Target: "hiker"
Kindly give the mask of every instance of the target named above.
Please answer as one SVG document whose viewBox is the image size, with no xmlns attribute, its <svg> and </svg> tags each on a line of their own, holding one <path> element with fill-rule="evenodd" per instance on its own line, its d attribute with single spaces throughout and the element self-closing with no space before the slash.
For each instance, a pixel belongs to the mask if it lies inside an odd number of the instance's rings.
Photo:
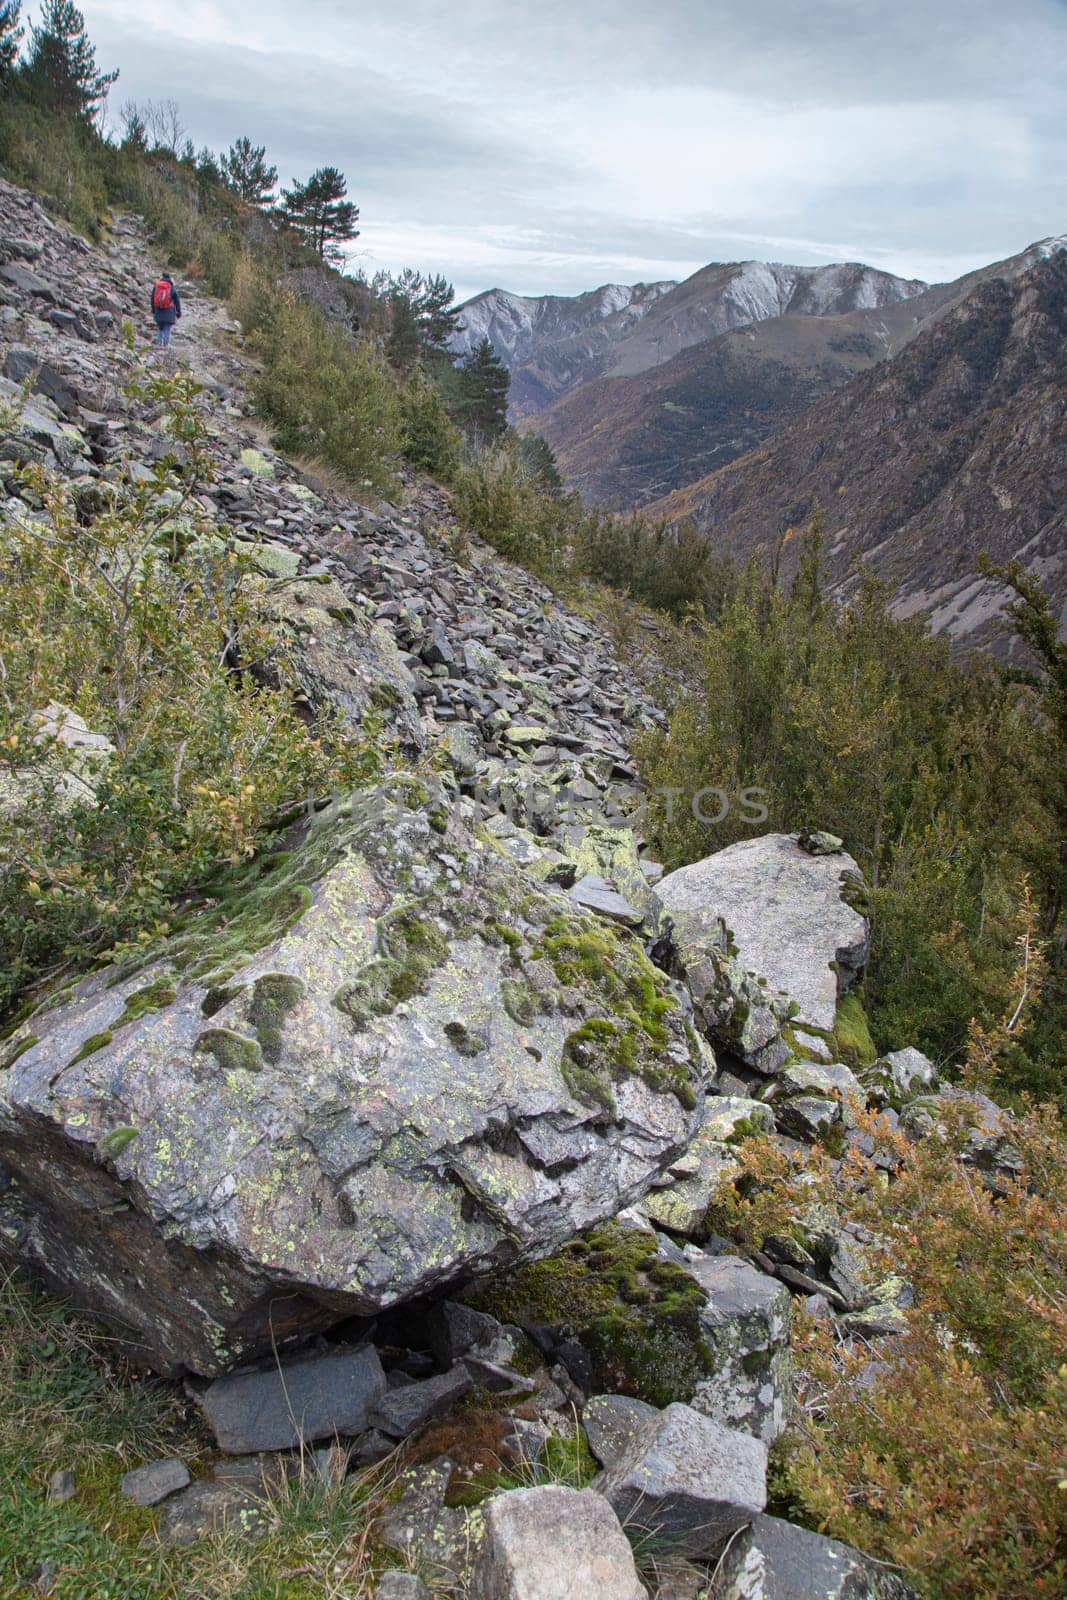
<svg viewBox="0 0 1067 1600">
<path fill-rule="evenodd" d="M 169 348 L 172 328 L 174 324 L 182 315 L 180 299 L 172 277 L 168 274 L 163 274 L 155 284 L 151 296 L 151 307 L 157 330 L 156 344 L 157 348 Z"/>
</svg>

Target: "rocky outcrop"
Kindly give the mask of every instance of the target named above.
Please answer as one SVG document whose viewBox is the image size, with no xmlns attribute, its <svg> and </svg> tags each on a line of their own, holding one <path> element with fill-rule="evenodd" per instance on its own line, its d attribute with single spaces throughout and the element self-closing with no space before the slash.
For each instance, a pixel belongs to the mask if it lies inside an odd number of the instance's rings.
<svg viewBox="0 0 1067 1600">
<path fill-rule="evenodd" d="M 867 959 L 870 931 L 865 917 L 847 902 L 848 886 L 863 888 L 857 863 L 841 851 L 813 854 L 793 835 L 769 835 L 739 843 L 665 877 L 654 892 L 663 916 L 670 917 L 677 958 L 708 1034 L 747 1064 L 763 1072 L 775 1072 L 792 1054 L 786 1034 L 817 1041 L 834 1033 L 839 999 L 854 984 Z"/>
<path fill-rule="evenodd" d="M 53 1285 L 129 1331 L 139 1352 L 158 1367 L 214 1373 L 290 1334 L 322 1328 L 345 1314 L 371 1314 L 451 1281 L 552 1249 L 635 1200 L 689 1141 L 704 1067 L 688 1036 L 681 1002 L 630 935 L 581 913 L 562 893 L 545 890 L 475 840 L 438 795 L 400 784 L 398 793 L 361 796 L 348 816 L 327 813 L 272 873 L 269 858 L 224 907 L 205 910 L 141 972 L 101 971 L 31 1017 L 14 1039 L 0 1107 L 4 1255 L 32 1262 Z"/>
</svg>

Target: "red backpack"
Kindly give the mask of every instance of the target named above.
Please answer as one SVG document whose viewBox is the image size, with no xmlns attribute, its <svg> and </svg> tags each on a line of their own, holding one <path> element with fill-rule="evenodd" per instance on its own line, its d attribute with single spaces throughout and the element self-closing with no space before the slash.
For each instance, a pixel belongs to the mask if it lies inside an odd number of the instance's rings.
<svg viewBox="0 0 1067 1600">
<path fill-rule="evenodd" d="M 157 281 L 152 296 L 152 306 L 154 310 L 167 310 L 172 308 L 172 284 L 164 278 Z"/>
</svg>

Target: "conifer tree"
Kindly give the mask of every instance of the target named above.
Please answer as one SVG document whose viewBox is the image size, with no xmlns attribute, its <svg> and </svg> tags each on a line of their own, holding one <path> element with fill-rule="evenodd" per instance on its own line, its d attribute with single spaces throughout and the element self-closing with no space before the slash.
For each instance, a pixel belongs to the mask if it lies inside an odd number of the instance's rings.
<svg viewBox="0 0 1067 1600">
<path fill-rule="evenodd" d="M 33 99 L 49 110 L 71 115 L 90 117 L 98 110 L 119 74 L 117 69 L 104 73 L 97 68 L 94 47 L 86 34 L 83 14 L 70 0 L 45 0 L 39 24 L 31 24 L 30 54 L 20 74 Z"/>
<path fill-rule="evenodd" d="M 335 262 L 344 259 L 340 244 L 359 236 L 355 224 L 359 214 L 358 207 L 346 199 L 347 181 L 338 168 L 324 167 L 316 170 L 304 185 L 294 179 L 292 188 L 282 190 L 282 199 L 278 210 L 281 220 L 296 232 L 323 258 Z"/>
<path fill-rule="evenodd" d="M 265 145 L 253 146 L 249 137 L 243 136 L 238 138 L 222 158 L 222 169 L 226 183 L 242 201 L 256 207 L 265 207 L 272 201 L 278 178 L 277 166 L 267 165 Z"/>
<path fill-rule="evenodd" d="M 453 304 L 454 292 L 451 284 L 441 275 L 425 277 L 410 267 L 394 278 L 382 274 L 375 286 L 387 301 L 389 309 L 389 335 L 387 351 L 391 364 L 406 372 L 418 361 L 451 360 L 448 350 L 449 339 L 454 330 L 458 309 Z"/>
<path fill-rule="evenodd" d="M 507 427 L 507 403 L 510 375 L 507 368 L 495 353 L 489 340 L 484 338 L 457 370 L 456 397 L 454 403 L 455 418 L 468 434 L 484 443 L 491 443 L 502 437 Z"/>
<path fill-rule="evenodd" d="M 0 0 L 0 86 L 6 86 L 12 79 L 14 67 L 23 33 L 20 19 L 21 15 L 21 0 Z"/>
</svg>

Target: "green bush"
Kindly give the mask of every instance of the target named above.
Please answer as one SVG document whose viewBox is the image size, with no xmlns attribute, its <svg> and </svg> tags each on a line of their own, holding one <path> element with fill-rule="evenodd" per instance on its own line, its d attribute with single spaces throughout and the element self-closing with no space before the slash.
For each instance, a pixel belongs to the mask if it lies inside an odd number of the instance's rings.
<svg viewBox="0 0 1067 1600">
<path fill-rule="evenodd" d="M 462 457 L 463 443 L 461 434 L 450 420 L 440 388 L 425 372 L 417 368 L 402 386 L 400 396 L 404 458 L 416 469 L 427 471 L 446 483 L 453 480 L 459 468 Z"/>
<path fill-rule="evenodd" d="M 366 775 L 369 752 L 331 725 L 306 728 L 289 693 L 292 678 L 283 638 L 257 607 L 257 581 L 234 546 L 198 512 L 193 496 L 204 466 L 194 383 L 178 376 L 145 382 L 146 401 L 169 411 L 169 425 L 186 462 L 164 461 L 143 485 L 93 490 L 93 503 L 39 467 L 22 469 L 22 494 L 44 514 L 10 516 L 0 532 L 0 616 L 5 690 L 0 702 L 0 1015 L 16 1003 L 21 992 L 68 961 L 101 952 L 118 941 L 152 936 L 166 921 L 174 896 L 254 852 L 280 811 L 302 797 Z M 114 750 L 102 768 L 86 771 L 83 757 L 43 731 L 38 714 L 53 702 L 70 709 L 110 740 Z"/>
<path fill-rule="evenodd" d="M 282 448 L 330 463 L 356 482 L 382 489 L 389 488 L 404 445 L 404 421 L 398 384 L 381 357 L 366 339 L 357 341 L 341 329 L 330 325 L 319 310 L 306 304 L 279 305 L 273 317 L 255 334 L 256 346 L 263 359 L 263 371 L 254 388 L 258 412 L 273 423 Z"/>
</svg>

